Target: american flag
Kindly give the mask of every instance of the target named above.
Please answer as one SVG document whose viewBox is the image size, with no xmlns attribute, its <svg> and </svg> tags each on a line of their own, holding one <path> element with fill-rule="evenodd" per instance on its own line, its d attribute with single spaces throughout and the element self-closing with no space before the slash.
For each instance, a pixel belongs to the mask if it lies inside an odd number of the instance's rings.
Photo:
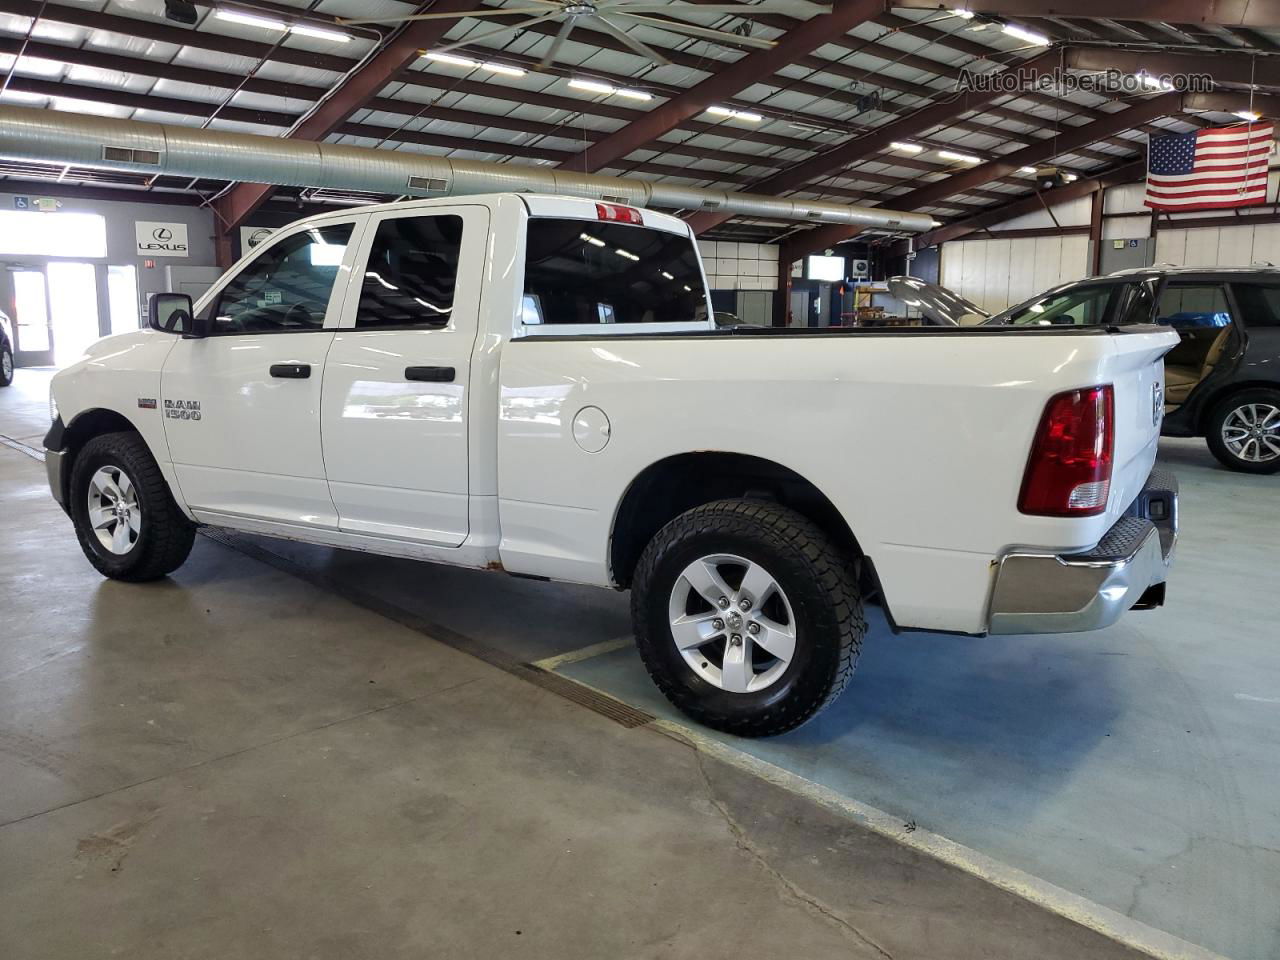
<svg viewBox="0 0 1280 960">
<path fill-rule="evenodd" d="M 1273 124 L 1268 122 L 1204 129 L 1191 133 L 1160 136 L 1150 138 L 1145 206 L 1161 209 L 1196 209 L 1237 207 L 1267 202 L 1268 162 L 1272 150 Z"/>
</svg>

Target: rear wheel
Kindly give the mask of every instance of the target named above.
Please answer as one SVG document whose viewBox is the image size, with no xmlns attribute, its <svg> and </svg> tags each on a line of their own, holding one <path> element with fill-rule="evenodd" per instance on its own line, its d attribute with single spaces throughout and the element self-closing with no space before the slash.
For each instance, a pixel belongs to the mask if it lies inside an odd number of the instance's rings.
<svg viewBox="0 0 1280 960">
<path fill-rule="evenodd" d="M 1280 471 L 1280 390 L 1264 388 L 1242 390 L 1223 399 L 1211 410 L 1206 430 L 1207 443 L 1214 456 L 1228 468 L 1241 472 L 1268 474 Z"/>
<path fill-rule="evenodd" d="M 862 604 L 848 555 L 835 546 L 815 524 L 793 510 L 768 502 L 729 500 L 702 505 L 670 521 L 645 548 L 633 582 L 632 611 L 639 651 L 654 682 L 674 705 L 701 724 L 741 736 L 771 736 L 800 726 L 834 701 L 850 681 L 866 626 Z"/>
<path fill-rule="evenodd" d="M 88 440 L 75 459 L 69 488 L 72 517 L 80 544 L 87 558 L 105 577 L 136 582 L 162 578 L 182 564 L 193 546 L 195 527 L 179 510 L 153 457 L 141 437 L 133 433 L 111 433 Z"/>
<path fill-rule="evenodd" d="M 0 343 L 0 387 L 8 387 L 13 381 L 15 365 L 12 350 L 9 344 L 7 343 Z"/>
</svg>

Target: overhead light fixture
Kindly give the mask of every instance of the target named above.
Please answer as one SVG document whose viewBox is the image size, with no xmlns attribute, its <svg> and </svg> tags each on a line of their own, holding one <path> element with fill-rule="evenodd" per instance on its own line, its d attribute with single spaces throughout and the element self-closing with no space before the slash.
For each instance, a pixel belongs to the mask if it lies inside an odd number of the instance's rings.
<svg viewBox="0 0 1280 960">
<path fill-rule="evenodd" d="M 909 154 L 918 154 L 924 151 L 925 148 L 919 145 L 907 142 L 893 142 L 889 145 L 892 149 Z"/>
<path fill-rule="evenodd" d="M 1078 181 L 1078 175 L 1071 173 L 1064 173 L 1062 176 L 1063 181 L 1068 183 Z"/>
<path fill-rule="evenodd" d="M 1005 34 L 1028 43 L 1035 45 L 1046 46 L 1050 45 L 1051 40 L 1046 36 L 1013 24 L 1002 24 L 1002 30 Z"/>
<path fill-rule="evenodd" d="M 526 71 L 522 69 L 504 64 L 493 62 L 485 62 L 481 64 L 482 69 L 495 73 L 504 75 L 520 77 L 525 75 Z"/>
<path fill-rule="evenodd" d="M 1019 168 L 1019 172 L 1024 174 L 1033 175 L 1037 174 L 1037 168 L 1028 166 L 1024 166 Z"/>
<path fill-rule="evenodd" d="M 437 62 L 470 68 L 474 68 L 480 66 L 477 61 L 464 57 L 446 53 L 429 52 L 424 55 L 428 59 Z"/>
<path fill-rule="evenodd" d="M 1173 91 L 1174 85 L 1171 81 L 1157 78 L 1143 71 L 1141 71 L 1134 76 L 1146 89 L 1158 89 L 1166 91 Z"/>
<path fill-rule="evenodd" d="M 614 92 L 617 96 L 640 101 L 648 101 L 653 99 L 652 95 L 644 91 L 625 88 L 617 88 Z"/>
<path fill-rule="evenodd" d="M 714 105 L 707 108 L 707 112 L 713 115 L 728 118 L 742 120 L 748 122 L 760 122 L 764 120 L 763 116 L 753 112 L 736 110 L 721 106 Z"/>
<path fill-rule="evenodd" d="M 335 30 L 331 30 L 306 24 L 295 24 L 288 27 L 291 34 L 336 42 L 345 43 L 351 40 L 350 36 Z"/>
<path fill-rule="evenodd" d="M 237 24 L 285 32 L 288 25 L 283 21 L 258 15 L 239 12 L 234 10 L 222 9 L 216 9 L 215 14 L 216 19 Z"/>
<path fill-rule="evenodd" d="M 621 248 L 618 248 L 614 251 L 619 255 L 633 261 L 639 261 L 641 257 L 631 252 Z"/>
<path fill-rule="evenodd" d="M 974 164 L 978 164 L 983 162 L 980 158 L 947 150 L 938 150 L 937 155 L 944 159 L 959 162 Z"/>
<path fill-rule="evenodd" d="M 616 88 L 609 84 L 590 80 L 575 79 L 571 79 L 568 84 L 571 88 L 599 94 L 610 95 L 616 92 Z"/>
<path fill-rule="evenodd" d="M 1234 112 L 1234 115 L 1242 119 L 1251 123 L 1257 121 L 1261 118 L 1261 114 L 1257 112 L 1249 110 L 1240 110 Z"/>
<path fill-rule="evenodd" d="M 675 280 L 674 276 L 669 272 L 664 270 L 660 272 L 663 277 L 668 280 Z"/>
<path fill-rule="evenodd" d="M 604 241 L 586 233 L 580 234 L 580 239 L 592 245 L 599 247 L 603 247 L 606 245 Z"/>
<path fill-rule="evenodd" d="M 952 15 L 967 20 L 974 18 L 974 12 L 964 9 L 950 9 L 948 12 Z"/>
<path fill-rule="evenodd" d="M 198 13 L 193 3 L 188 0 L 164 0 L 164 14 L 166 19 L 186 25 L 194 25 L 198 19 Z"/>
</svg>

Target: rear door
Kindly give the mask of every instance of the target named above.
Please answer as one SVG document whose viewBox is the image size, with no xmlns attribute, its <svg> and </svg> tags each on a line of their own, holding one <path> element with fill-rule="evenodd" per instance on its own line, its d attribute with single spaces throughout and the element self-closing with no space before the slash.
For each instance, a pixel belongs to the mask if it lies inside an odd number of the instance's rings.
<svg viewBox="0 0 1280 960">
<path fill-rule="evenodd" d="M 359 256 L 361 283 L 354 285 L 325 366 L 321 421 L 325 468 L 340 530 L 458 546 L 469 533 L 468 440 L 469 372 L 478 329 L 489 213 L 485 206 L 461 204 L 379 214 L 371 216 Z"/>
</svg>

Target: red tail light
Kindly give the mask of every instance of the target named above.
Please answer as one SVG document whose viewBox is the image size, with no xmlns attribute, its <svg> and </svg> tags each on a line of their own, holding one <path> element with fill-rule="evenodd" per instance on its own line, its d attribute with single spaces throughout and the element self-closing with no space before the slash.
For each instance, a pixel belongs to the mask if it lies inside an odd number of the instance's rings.
<svg viewBox="0 0 1280 960">
<path fill-rule="evenodd" d="M 597 219 L 603 221 L 617 222 L 635 225 L 643 225 L 642 215 L 639 210 L 619 204 L 596 203 Z"/>
<path fill-rule="evenodd" d="M 1018 506 L 1021 513 L 1048 516 L 1091 516 L 1103 513 L 1106 507 L 1112 470 L 1114 441 L 1114 396 L 1111 384 L 1060 393 L 1049 400 L 1041 420 L 1024 476 Z"/>
</svg>

